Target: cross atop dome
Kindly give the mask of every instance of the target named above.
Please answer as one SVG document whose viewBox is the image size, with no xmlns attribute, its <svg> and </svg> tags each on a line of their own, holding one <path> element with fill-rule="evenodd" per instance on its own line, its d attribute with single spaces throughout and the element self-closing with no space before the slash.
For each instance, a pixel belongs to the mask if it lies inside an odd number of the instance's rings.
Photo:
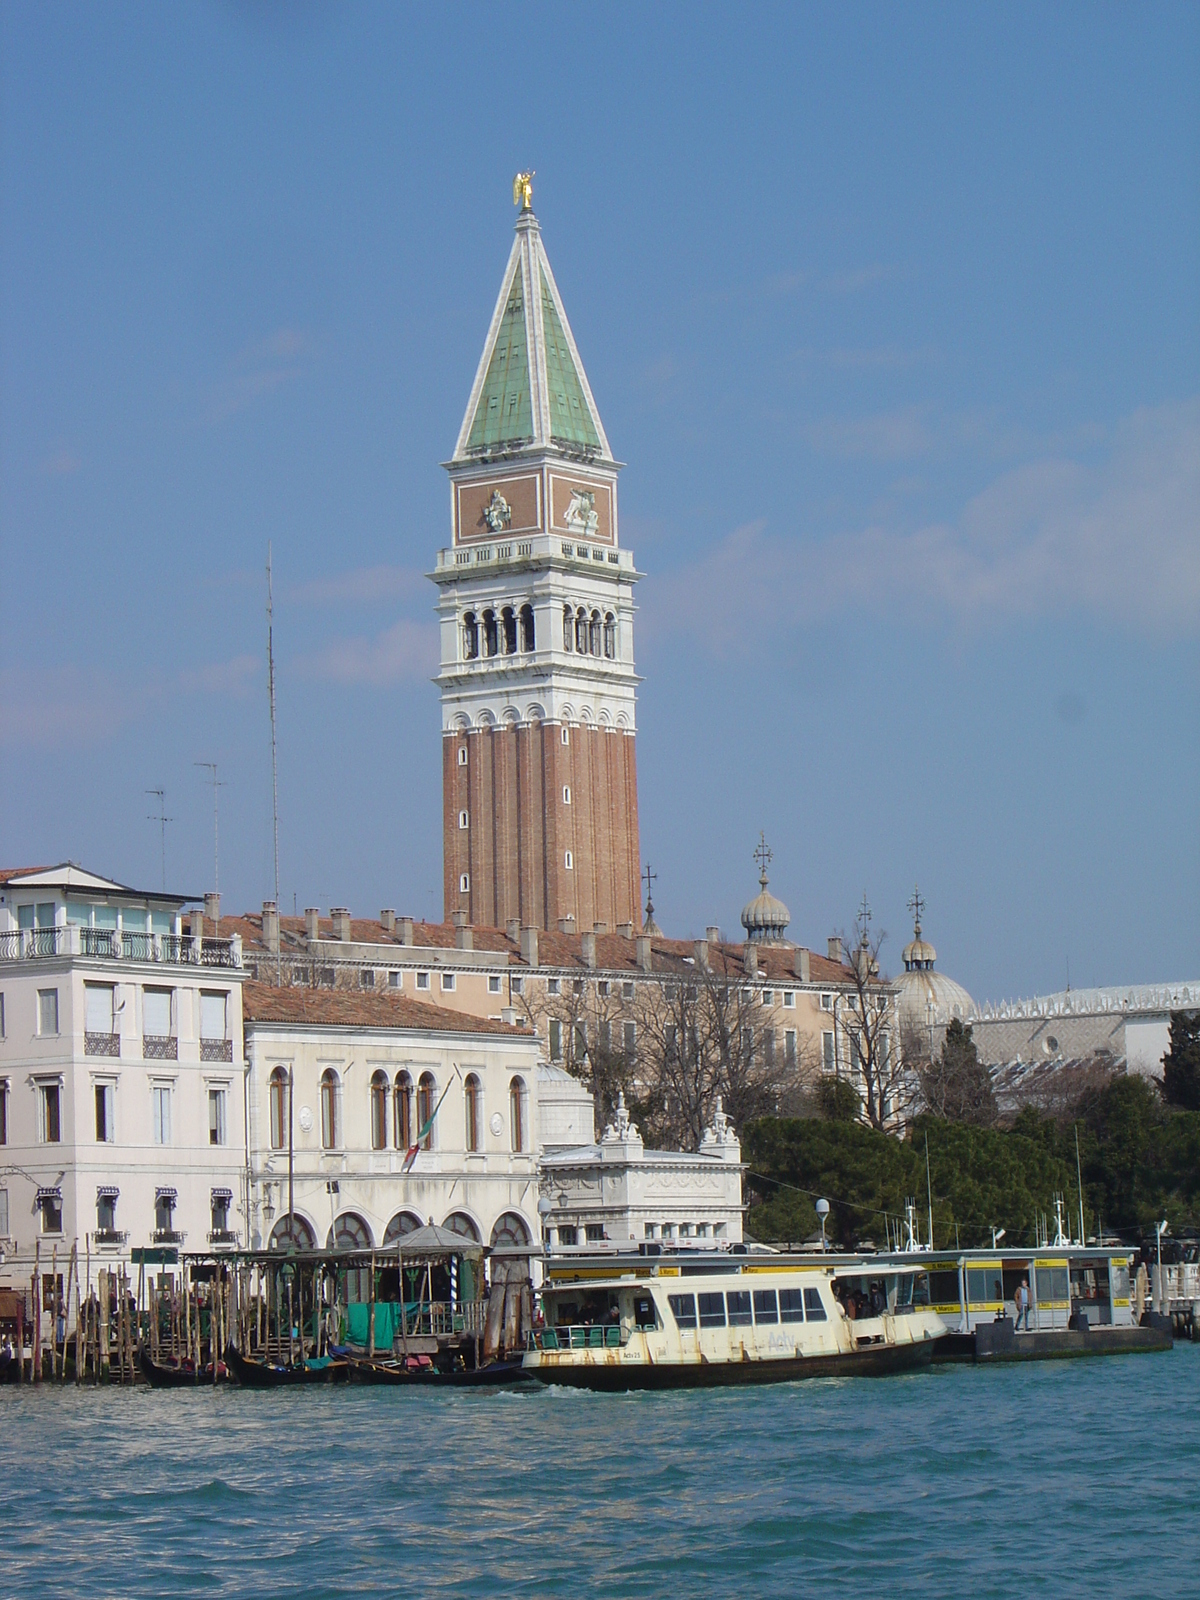
<svg viewBox="0 0 1200 1600">
<path fill-rule="evenodd" d="M 452 459 L 454 463 L 551 450 L 569 459 L 614 461 L 541 237 L 540 226 L 532 208 L 532 171 L 519 173 L 514 180 L 513 203 L 520 206 L 516 234 Z"/>
</svg>

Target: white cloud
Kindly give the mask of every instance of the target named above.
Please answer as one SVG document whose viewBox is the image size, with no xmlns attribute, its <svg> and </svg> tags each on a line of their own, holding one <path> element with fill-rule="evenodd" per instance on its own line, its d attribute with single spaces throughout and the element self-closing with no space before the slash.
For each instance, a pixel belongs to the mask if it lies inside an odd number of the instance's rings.
<svg viewBox="0 0 1200 1600">
<path fill-rule="evenodd" d="M 223 421 L 254 403 L 257 399 L 294 380 L 304 371 L 303 358 L 311 353 L 311 339 L 303 331 L 281 327 L 263 340 L 256 341 L 239 352 L 231 361 L 226 375 L 210 394 L 205 413 L 206 420 L 211 423 Z"/>
<path fill-rule="evenodd" d="M 897 411 L 850 419 L 824 419 L 803 428 L 803 436 L 813 449 L 847 459 L 864 458 L 886 461 L 907 460 L 925 453 L 933 446 L 934 438 L 921 409 L 909 407 Z"/>
<path fill-rule="evenodd" d="M 646 595 L 643 615 L 648 634 L 692 629 L 720 653 L 747 647 L 767 627 L 779 627 L 856 610 L 900 616 L 937 616 L 977 625 L 1074 611 L 1147 632 L 1195 632 L 1200 625 L 1200 399 L 1137 412 L 1114 430 L 1106 455 L 1095 464 L 1059 456 L 1010 469 L 968 502 L 953 521 L 908 528 L 877 524 L 820 541 L 779 539 L 759 521 L 737 528 L 697 563 L 660 578 Z"/>
<path fill-rule="evenodd" d="M 358 637 L 335 641 L 324 649 L 301 662 L 301 670 L 308 676 L 347 685 L 362 684 L 380 687 L 408 679 L 426 679 L 436 670 L 438 661 L 438 632 L 436 624 L 401 619 L 390 628 L 370 638 Z"/>
</svg>

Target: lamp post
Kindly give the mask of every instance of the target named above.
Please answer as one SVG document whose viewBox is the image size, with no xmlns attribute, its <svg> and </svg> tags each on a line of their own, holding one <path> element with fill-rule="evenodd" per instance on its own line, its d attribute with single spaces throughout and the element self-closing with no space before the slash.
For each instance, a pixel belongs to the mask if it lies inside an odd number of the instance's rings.
<svg viewBox="0 0 1200 1600">
<path fill-rule="evenodd" d="M 819 1220 L 821 1231 L 821 1247 L 823 1252 L 827 1251 L 826 1232 L 826 1223 L 830 1210 L 829 1202 L 823 1198 L 819 1198 L 816 1203 L 815 1209 Z"/>
<path fill-rule="evenodd" d="M 542 1224 L 547 1257 L 552 1253 L 552 1230 L 549 1226 L 549 1219 L 554 1208 L 548 1196 L 544 1194 L 539 1198 L 537 1208 Z"/>
</svg>

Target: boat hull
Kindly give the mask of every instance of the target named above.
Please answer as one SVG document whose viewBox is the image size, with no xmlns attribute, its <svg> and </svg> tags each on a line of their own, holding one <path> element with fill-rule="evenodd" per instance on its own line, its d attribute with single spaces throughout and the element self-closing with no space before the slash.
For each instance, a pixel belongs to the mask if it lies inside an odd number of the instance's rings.
<svg viewBox="0 0 1200 1600">
<path fill-rule="evenodd" d="M 214 1387 L 212 1364 L 197 1371 L 190 1368 L 174 1367 L 153 1361 L 145 1350 L 139 1353 L 139 1367 L 142 1375 L 151 1386 L 157 1388 L 181 1388 Z M 217 1383 L 228 1382 L 229 1370 L 224 1362 L 218 1364 Z"/>
<path fill-rule="evenodd" d="M 410 1370 L 391 1363 L 353 1358 L 349 1362 L 349 1380 L 354 1383 L 373 1384 L 420 1388 L 502 1388 L 528 1385 L 533 1380 L 520 1361 L 498 1361 L 478 1368 L 441 1371 L 431 1367 Z"/>
<path fill-rule="evenodd" d="M 540 1353 L 534 1362 L 527 1359 L 525 1372 L 543 1384 L 572 1386 L 606 1392 L 767 1384 L 834 1376 L 876 1377 L 929 1367 L 937 1340 L 930 1339 L 833 1354 L 722 1362 L 622 1362 L 619 1352 L 597 1353 L 594 1359 L 556 1359 L 552 1353 Z"/>
<path fill-rule="evenodd" d="M 345 1380 L 348 1370 L 345 1361 L 334 1361 L 321 1368 L 303 1366 L 277 1367 L 264 1362 L 243 1357 L 231 1344 L 226 1351 L 226 1363 L 237 1382 L 244 1387 L 257 1388 L 271 1388 L 332 1383 Z"/>
</svg>

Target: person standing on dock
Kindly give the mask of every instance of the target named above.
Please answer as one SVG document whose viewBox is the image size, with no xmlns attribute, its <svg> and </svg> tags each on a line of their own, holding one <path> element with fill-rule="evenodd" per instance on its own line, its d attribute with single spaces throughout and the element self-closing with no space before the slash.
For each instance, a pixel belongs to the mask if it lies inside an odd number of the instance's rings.
<svg viewBox="0 0 1200 1600">
<path fill-rule="evenodd" d="M 1028 1278 L 1024 1277 L 1015 1292 L 1016 1316 L 1016 1331 L 1020 1331 L 1023 1317 L 1025 1324 L 1025 1331 L 1029 1331 L 1030 1293 Z"/>
</svg>

